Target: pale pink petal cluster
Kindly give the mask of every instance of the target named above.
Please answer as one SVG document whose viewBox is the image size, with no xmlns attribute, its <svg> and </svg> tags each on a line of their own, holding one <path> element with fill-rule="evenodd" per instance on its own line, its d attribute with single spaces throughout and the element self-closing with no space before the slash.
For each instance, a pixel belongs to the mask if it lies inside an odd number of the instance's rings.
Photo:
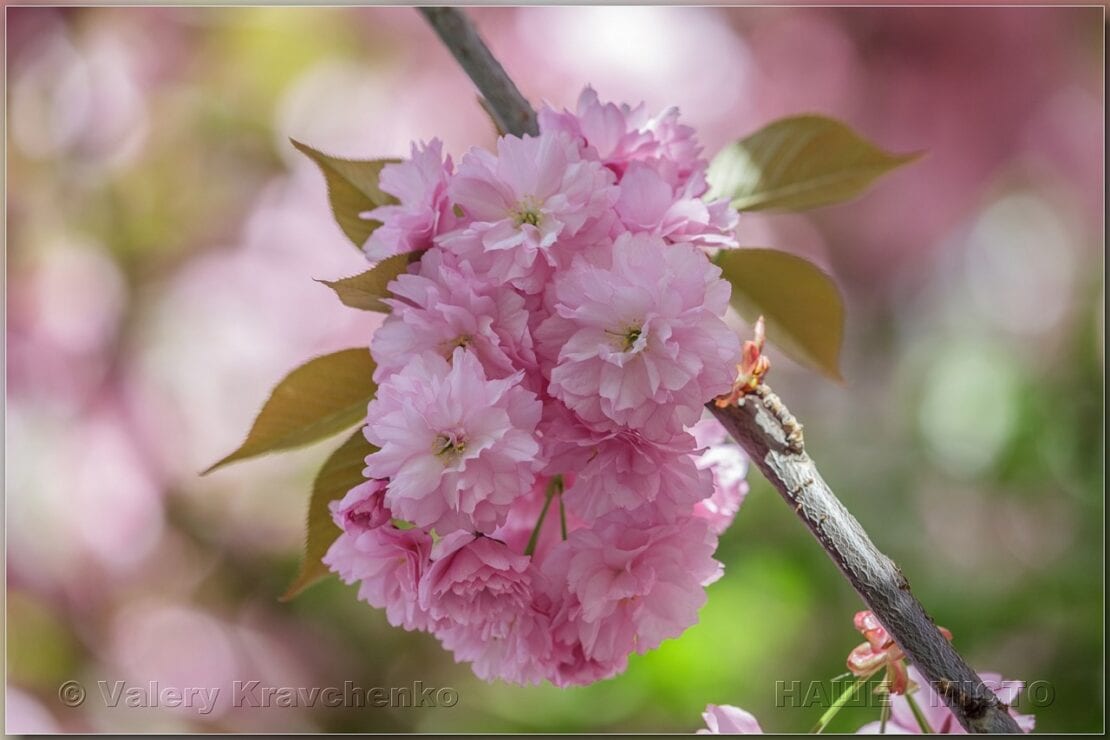
<svg viewBox="0 0 1110 740">
<path fill-rule="evenodd" d="M 574 137 L 581 147 L 620 176 L 624 173 L 631 162 L 665 163 L 673 169 L 677 178 L 683 180 L 703 164 L 694 128 L 678 123 L 679 111 L 672 107 L 655 116 L 650 115 L 643 103 L 633 107 L 626 104 L 602 103 L 593 87 L 586 87 L 580 95 L 575 114 L 567 111 L 558 112 L 547 106 L 539 112 L 540 130 L 546 132 L 561 132 Z"/>
<path fill-rule="evenodd" d="M 393 516 L 385 504 L 385 495 L 388 481 L 379 479 L 369 479 L 352 489 L 342 499 L 329 503 L 329 509 L 335 522 L 343 531 L 352 534 L 359 534 L 376 529 L 389 521 Z"/>
<path fill-rule="evenodd" d="M 521 368 L 532 368 L 536 364 L 524 298 L 510 287 L 487 282 L 477 276 L 471 266 L 452 255 L 436 249 L 422 257 L 417 273 L 401 275 L 390 285 L 393 298 L 385 299 L 393 310 L 373 336 L 370 350 L 378 363 L 374 378 L 380 382 L 402 368 L 414 355 L 429 352 L 449 359 L 456 348 L 464 347 L 479 359 L 488 377 L 503 378 L 514 375 Z"/>
<path fill-rule="evenodd" d="M 735 230 L 739 217 L 724 199 L 706 203 L 700 197 L 706 190 L 704 171 L 698 171 L 680 185 L 673 184 L 674 176 L 648 164 L 633 161 L 620 181 L 619 192 L 615 208 L 623 226 L 632 231 L 656 234 L 673 242 L 686 242 L 706 247 L 736 247 Z"/>
<path fill-rule="evenodd" d="M 477 676 L 488 681 L 500 680 L 520 685 L 537 684 L 550 676 L 549 666 L 552 642 L 549 617 L 531 606 L 509 612 L 507 619 L 495 634 L 480 625 L 447 622 L 435 631 L 444 647 L 454 653 L 457 661 L 470 663 Z"/>
<path fill-rule="evenodd" d="M 614 424 L 638 429 L 653 439 L 665 439 L 699 420 L 704 402 L 731 389 L 734 368 L 740 356 L 740 341 L 723 319 L 730 298 L 730 286 L 704 254 L 688 244 L 668 244 L 654 235 L 625 233 L 612 244 L 577 257 L 569 268 L 556 276 L 552 286 L 552 315 L 537 328 L 537 342 L 544 359 L 551 364 L 549 392 L 591 425 Z"/>
<path fill-rule="evenodd" d="M 626 668 L 628 654 L 646 652 L 659 646 L 664 639 L 676 637 L 697 620 L 697 612 L 706 600 L 705 586 L 719 578 L 723 568 L 712 556 L 717 543 L 704 521 L 690 515 L 674 523 L 660 523 L 650 507 L 642 507 L 632 512 L 619 510 L 598 519 L 592 527 L 579 529 L 553 550 L 543 569 L 553 599 L 561 603 L 552 624 L 555 642 L 570 648 L 576 663 L 580 657 L 606 668 L 612 675 Z"/>
<path fill-rule="evenodd" d="M 712 554 L 744 495 L 745 460 L 721 438 L 706 439 L 698 422 L 705 404 L 731 387 L 741 345 L 724 320 L 731 290 L 703 248 L 729 246 L 736 215 L 724 204 L 703 202 L 705 165 L 692 128 L 679 123 L 676 109 L 652 117 L 641 107 L 604 104 L 587 88 L 576 114 L 543 111 L 539 136 L 499 138 L 495 153 L 473 148 L 454 168 L 438 142 L 413 147 L 411 160 L 384 168 L 380 186 L 399 201 L 365 214 L 381 222 L 366 247 L 371 258 L 426 249 L 415 264 L 389 284 L 389 314 L 370 343 L 378 389 L 367 410 L 366 439 L 376 448 L 366 457 L 366 481 L 331 506 L 340 534 L 323 561 L 398 626 L 429 631 L 484 680 L 583 685 L 623 672 L 632 653 L 648 651 L 694 625 L 708 585 L 722 574 Z"/>
<path fill-rule="evenodd" d="M 545 410 L 550 418 L 542 425 L 546 453 L 552 469 L 575 471 L 573 482 L 565 488 L 564 499 L 571 511 L 587 519 L 594 519 L 617 509 L 634 509 L 651 502 L 659 515 L 672 520 L 689 514 L 692 506 L 699 505 L 710 496 L 713 484 L 713 472 L 699 467 L 695 457 L 695 438 L 684 432 L 678 432 L 665 442 L 648 439 L 635 429 L 624 427 L 593 428 L 560 403 L 551 401 Z"/>
<path fill-rule="evenodd" d="M 679 110 L 671 108 L 656 116 L 649 116 L 643 103 L 634 108 L 624 104 L 602 103 L 593 88 L 586 88 L 580 96 L 576 113 L 545 108 L 539 114 L 540 131 L 566 134 L 576 140 L 584 157 L 598 160 L 616 174 L 619 187 L 616 210 L 623 228 L 631 231 L 655 233 L 672 241 L 683 241 L 710 247 L 736 247 L 735 230 L 738 219 L 726 200 L 706 201 L 702 199 L 708 189 L 706 177 L 707 162 L 701 156 L 693 128 L 679 123 Z"/>
<path fill-rule="evenodd" d="M 322 561 L 347 583 L 359 582 L 359 598 L 375 607 L 385 609 L 390 624 L 410 630 L 427 629 L 431 624 L 427 612 L 418 605 L 418 586 L 428 566 L 433 543 L 430 535 L 421 529 L 400 529 L 392 524 L 390 511 L 383 505 L 384 481 L 372 480 L 353 489 L 339 502 L 332 502 L 331 512 L 342 533 L 326 553 Z"/>
<path fill-rule="evenodd" d="M 452 228 L 456 220 L 447 198 L 447 183 L 453 169 L 450 157 L 443 159 L 442 142 L 435 138 L 429 144 L 411 144 L 411 158 L 402 162 L 385 166 L 380 175 L 379 186 L 381 190 L 397 199 L 398 203 L 379 207 L 362 214 L 364 218 L 380 222 L 380 226 L 372 233 L 363 249 L 370 260 L 378 261 L 393 255 L 430 248 L 435 236 Z"/>
<path fill-rule="evenodd" d="M 365 437 L 379 449 L 366 458 L 366 475 L 389 480 L 385 501 L 395 516 L 419 526 L 447 532 L 457 529 L 490 531 L 503 523 L 514 500 L 531 487 L 541 463 L 535 432 L 543 408 L 535 395 L 520 385 L 522 373 L 503 379 L 489 379 L 476 355 L 462 347 L 455 349 L 450 362 L 433 353 L 418 354 L 380 386 L 376 397 L 369 405 Z"/>
<path fill-rule="evenodd" d="M 435 619 L 446 619 L 461 625 L 478 625 L 495 637 L 503 636 L 506 625 L 513 614 L 527 607 L 531 603 L 530 558 L 513 552 L 500 541 L 462 531 L 456 531 L 439 540 L 433 550 L 431 567 L 420 585 L 419 598 L 421 606 Z"/>
<path fill-rule="evenodd" d="M 582 232 L 598 232 L 598 221 L 610 215 L 616 192 L 613 175 L 598 163 L 582 158 L 569 138 L 559 134 L 542 134 L 536 137 L 501 137 L 497 155 L 475 148 L 462 159 L 458 172 L 448 185 L 448 195 L 469 221 L 463 229 L 442 239 L 445 247 L 472 261 L 488 278 L 508 284 L 529 294 L 539 293 L 560 261 L 560 252 L 569 251 L 581 241 Z M 608 232 L 606 220 L 599 231 Z"/>
<path fill-rule="evenodd" d="M 711 471 L 713 479 L 713 492 L 711 496 L 698 502 L 694 510 L 695 515 L 707 519 L 713 532 L 720 535 L 731 525 L 750 487 L 746 479 L 748 468 L 748 458 L 739 445 L 729 440 L 723 426 L 713 418 L 705 418 L 689 429 L 698 447 L 704 450 L 696 459 L 697 469 Z"/>
<path fill-rule="evenodd" d="M 706 724 L 705 728 L 697 730 L 697 734 L 763 734 L 763 730 L 754 716 L 745 710 L 731 705 L 720 705 L 708 704 L 702 716 Z"/>
</svg>

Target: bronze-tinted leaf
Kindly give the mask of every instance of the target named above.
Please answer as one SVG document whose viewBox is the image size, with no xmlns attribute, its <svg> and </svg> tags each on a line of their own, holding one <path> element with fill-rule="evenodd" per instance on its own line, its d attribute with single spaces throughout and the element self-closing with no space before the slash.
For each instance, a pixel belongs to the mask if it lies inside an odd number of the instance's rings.
<svg viewBox="0 0 1110 740">
<path fill-rule="evenodd" d="M 367 349 L 349 349 L 316 358 L 292 371 L 275 388 L 255 420 L 247 438 L 239 448 L 204 471 L 206 474 L 228 463 L 267 453 L 301 446 L 335 434 L 365 419 L 368 404 L 377 391 L 372 376 L 376 367 Z"/>
<path fill-rule="evenodd" d="M 745 248 L 719 252 L 716 260 L 732 287 L 732 305 L 747 321 L 754 322 L 761 314 L 765 318 L 767 338 L 796 360 L 840 381 L 839 358 L 844 320 L 844 307 L 838 290 L 831 278 L 807 260 L 787 253 L 768 249 Z"/>
<path fill-rule="evenodd" d="M 321 560 L 340 533 L 330 516 L 329 503 L 344 496 L 347 492 L 364 481 L 365 458 L 377 449 L 365 440 L 361 427 L 329 456 L 315 477 L 306 522 L 306 532 L 303 558 L 298 574 L 279 600 L 287 601 L 297 596 L 305 589 L 325 577 L 330 572 Z"/>
<path fill-rule="evenodd" d="M 877 177 L 919 157 L 921 153 L 893 154 L 883 151 L 837 120 L 817 115 L 801 115 L 778 120 L 753 134 L 728 145 L 715 156 L 708 170 L 710 188 L 707 198 L 729 198 L 733 207 L 741 211 L 769 210 L 798 211 L 847 200 L 859 194 Z"/>
<path fill-rule="evenodd" d="M 373 268 L 362 273 L 335 281 L 319 280 L 334 290 L 343 304 L 354 308 L 383 313 L 389 312 L 390 308 L 381 300 L 389 296 L 388 285 L 395 278 L 406 271 L 408 266 L 413 262 L 418 261 L 426 249 L 392 256 L 377 263 Z"/>
<path fill-rule="evenodd" d="M 393 197 L 381 190 L 378 185 L 381 170 L 385 165 L 401 161 L 396 159 L 362 160 L 351 160 L 329 156 L 295 140 L 291 140 L 292 144 L 316 163 L 324 175 L 327 184 L 329 201 L 336 221 L 345 234 L 357 247 L 362 248 L 369 236 L 380 224 L 375 221 L 362 218 L 359 214 L 396 201 Z"/>
</svg>

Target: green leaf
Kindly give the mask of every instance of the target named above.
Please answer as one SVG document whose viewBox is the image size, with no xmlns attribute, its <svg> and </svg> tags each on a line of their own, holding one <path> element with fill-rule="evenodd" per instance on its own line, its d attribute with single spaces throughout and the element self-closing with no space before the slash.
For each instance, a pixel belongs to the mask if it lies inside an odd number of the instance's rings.
<svg viewBox="0 0 1110 740">
<path fill-rule="evenodd" d="M 836 380 L 842 380 L 839 368 L 839 356 L 844 324 L 844 308 L 838 289 L 830 277 L 805 259 L 783 252 L 768 249 L 745 248 L 721 251 L 715 260 L 732 286 L 731 304 L 749 323 L 764 315 L 767 338 L 796 360 Z"/>
<path fill-rule="evenodd" d="M 882 174 L 918 158 L 922 153 L 894 154 L 883 151 L 858 135 L 848 126 L 834 119 L 816 115 L 802 115 L 778 120 L 753 134 L 728 145 L 714 157 L 707 174 L 710 186 L 706 199 L 729 198 L 733 207 L 741 211 L 771 210 L 798 211 L 851 199 L 860 193 Z"/>
<path fill-rule="evenodd" d="M 289 373 L 274 389 L 256 419 L 246 439 L 239 448 L 204 471 L 203 475 L 231 462 L 267 453 L 301 446 L 335 434 L 365 419 L 368 403 L 375 396 L 376 386 L 372 379 L 376 366 L 366 348 L 345 350 L 313 359 Z"/>
<path fill-rule="evenodd" d="M 298 141 L 291 139 L 293 146 L 313 160 L 323 172 L 327 184 L 329 199 L 335 219 L 345 234 L 357 247 L 362 248 L 369 236 L 381 223 L 361 218 L 359 214 L 377 207 L 398 202 L 394 198 L 380 189 L 378 184 L 381 171 L 384 166 L 401 161 L 397 159 L 351 160 L 333 157 L 322 153 Z"/>
<path fill-rule="evenodd" d="M 360 274 L 335 281 L 322 280 L 318 281 L 332 288 L 336 293 L 343 304 L 353 308 L 383 313 L 388 313 L 391 309 L 382 300 L 390 295 L 387 286 L 397 276 L 406 272 L 408 266 L 413 262 L 418 261 L 426 249 L 392 256 L 379 262 L 371 269 Z"/>
<path fill-rule="evenodd" d="M 279 600 L 288 601 L 299 595 L 302 591 L 328 575 L 330 571 L 322 562 L 322 558 L 340 533 L 330 516 L 329 503 L 344 496 L 347 492 L 364 481 L 365 457 L 377 450 L 365 438 L 360 428 L 329 456 L 315 477 L 306 522 L 306 534 L 303 559 L 297 575 Z"/>
</svg>

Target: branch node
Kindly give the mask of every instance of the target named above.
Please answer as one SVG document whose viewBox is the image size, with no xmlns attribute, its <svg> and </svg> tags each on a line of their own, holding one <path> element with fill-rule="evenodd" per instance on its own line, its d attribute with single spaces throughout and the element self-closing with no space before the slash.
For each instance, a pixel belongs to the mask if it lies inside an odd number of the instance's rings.
<svg viewBox="0 0 1110 740">
<path fill-rule="evenodd" d="M 764 406 L 781 426 L 783 431 L 787 451 L 798 456 L 804 452 L 804 445 L 803 426 L 790 412 L 778 396 L 765 384 L 760 384 L 753 389 L 752 393 L 761 399 Z"/>
</svg>

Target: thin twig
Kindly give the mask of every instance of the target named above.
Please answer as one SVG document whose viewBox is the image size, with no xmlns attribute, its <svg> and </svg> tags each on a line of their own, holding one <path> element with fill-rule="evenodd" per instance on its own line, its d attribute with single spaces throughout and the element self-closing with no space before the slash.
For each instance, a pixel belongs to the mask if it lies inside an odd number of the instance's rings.
<svg viewBox="0 0 1110 740">
<path fill-rule="evenodd" d="M 965 730 L 980 733 L 1017 733 L 1021 731 L 1004 706 L 940 632 L 911 591 L 908 582 L 898 567 L 875 547 L 862 527 L 834 495 L 803 448 L 799 426 L 783 403 L 764 385 L 758 393 L 742 397 L 737 404 L 724 408 L 708 407 L 804 523 L 916 667 L 945 701 Z M 535 132 L 535 114 L 462 12 L 453 8 L 421 8 L 423 12 L 488 101 L 489 107 L 505 131 L 516 134 Z"/>
</svg>

